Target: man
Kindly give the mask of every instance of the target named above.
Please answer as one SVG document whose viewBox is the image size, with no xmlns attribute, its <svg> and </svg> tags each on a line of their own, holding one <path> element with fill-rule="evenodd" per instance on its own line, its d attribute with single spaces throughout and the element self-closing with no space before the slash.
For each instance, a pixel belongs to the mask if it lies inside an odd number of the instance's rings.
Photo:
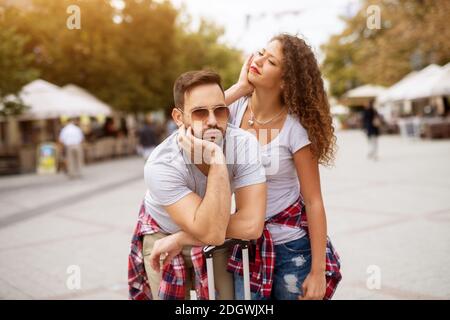
<svg viewBox="0 0 450 320">
<path fill-rule="evenodd" d="M 64 150 L 66 162 L 68 176 L 71 178 L 81 177 L 84 160 L 84 155 L 83 150 L 82 143 L 84 139 L 84 135 L 82 131 L 77 124 L 77 119 L 73 119 L 75 118 L 69 120 L 68 124 L 61 130 L 59 137 L 59 142 L 64 145 Z"/>
<path fill-rule="evenodd" d="M 373 101 L 371 101 L 365 108 L 362 116 L 363 126 L 366 132 L 368 140 L 369 146 L 369 150 L 368 157 L 369 159 L 378 160 L 378 140 L 379 132 L 381 124 L 380 117 L 373 105 Z"/>
<path fill-rule="evenodd" d="M 176 81 L 174 87 L 175 107 L 172 112 L 172 116 L 179 129 L 160 144 L 149 157 L 144 168 L 147 191 L 133 240 L 129 263 L 129 286 L 131 299 L 179 299 L 188 298 L 195 279 L 196 289 L 200 278 L 204 276 L 194 264 L 200 257 L 193 252 L 198 246 L 223 244 L 225 238 L 256 239 L 261 235 L 264 224 L 266 195 L 265 172 L 260 160 L 259 145 L 255 137 L 249 133 L 227 124 L 229 114 L 219 76 L 215 73 L 207 71 L 193 71 L 181 75 Z M 219 299 L 233 299 L 233 277 L 226 270 L 228 251 L 217 252 L 214 258 L 215 281 Z M 168 256 L 160 255 L 166 238 L 169 246 L 177 245 L 177 250 L 170 248 Z M 232 192 L 236 200 L 236 212 L 230 216 Z M 151 289 L 146 288 L 146 277 Z M 154 246 L 159 248 L 157 252 L 152 252 Z M 142 261 L 145 266 L 145 275 L 142 268 Z M 190 246 L 194 246 L 191 257 Z"/>
</svg>

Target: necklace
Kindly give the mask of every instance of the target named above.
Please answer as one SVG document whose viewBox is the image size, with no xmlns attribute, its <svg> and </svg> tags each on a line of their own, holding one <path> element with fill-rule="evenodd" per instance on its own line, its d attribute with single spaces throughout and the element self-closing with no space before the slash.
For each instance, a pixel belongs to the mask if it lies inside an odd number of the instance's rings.
<svg viewBox="0 0 450 320">
<path fill-rule="evenodd" d="M 273 118 L 266 121 L 259 121 L 255 118 L 254 113 L 252 109 L 251 103 L 249 100 L 250 114 L 250 119 L 248 120 L 248 124 L 251 126 L 253 126 L 255 122 L 259 124 L 260 125 L 265 125 L 271 122 L 277 118 L 284 112 L 284 108 L 275 116 Z"/>
</svg>

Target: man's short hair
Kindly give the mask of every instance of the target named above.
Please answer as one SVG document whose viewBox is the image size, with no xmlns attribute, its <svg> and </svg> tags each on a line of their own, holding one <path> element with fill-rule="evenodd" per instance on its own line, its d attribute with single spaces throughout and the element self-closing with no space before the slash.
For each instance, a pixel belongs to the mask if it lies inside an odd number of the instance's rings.
<svg viewBox="0 0 450 320">
<path fill-rule="evenodd" d="M 175 107 L 182 109 L 184 108 L 185 98 L 185 93 L 189 93 L 192 89 L 198 86 L 208 84 L 217 84 L 220 88 L 222 92 L 224 92 L 223 88 L 221 84 L 221 79 L 220 75 L 212 71 L 203 70 L 199 71 L 191 71 L 184 73 L 178 77 L 174 84 L 173 91 Z"/>
</svg>

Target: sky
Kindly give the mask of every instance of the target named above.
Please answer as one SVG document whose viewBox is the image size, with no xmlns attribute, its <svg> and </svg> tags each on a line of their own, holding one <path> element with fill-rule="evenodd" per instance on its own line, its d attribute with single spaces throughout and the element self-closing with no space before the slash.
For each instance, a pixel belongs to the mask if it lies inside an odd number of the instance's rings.
<svg viewBox="0 0 450 320">
<path fill-rule="evenodd" d="M 286 32 L 301 35 L 312 47 L 320 57 L 320 45 L 326 42 L 330 36 L 340 32 L 344 26 L 338 16 L 343 15 L 352 15 L 357 11 L 360 1 L 356 0 L 170 0 L 176 8 L 184 7 L 193 20 L 193 27 L 197 26 L 201 16 L 205 17 L 224 27 L 225 31 L 223 41 L 242 50 L 246 53 L 251 53 L 263 47 L 272 36 L 280 32 Z"/>
</svg>

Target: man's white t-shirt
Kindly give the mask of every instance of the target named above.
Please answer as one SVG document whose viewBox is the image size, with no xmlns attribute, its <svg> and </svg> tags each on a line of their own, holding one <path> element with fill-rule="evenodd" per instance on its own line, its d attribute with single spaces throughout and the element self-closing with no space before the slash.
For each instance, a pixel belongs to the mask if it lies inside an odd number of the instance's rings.
<svg viewBox="0 0 450 320">
<path fill-rule="evenodd" d="M 274 216 L 295 202 L 298 198 L 300 194 L 300 186 L 296 169 L 293 158 L 293 154 L 297 151 L 311 143 L 306 130 L 294 116 L 288 114 L 281 130 L 277 136 L 269 143 L 261 146 L 262 161 L 266 172 L 267 188 L 266 220 Z M 306 235 L 305 231 L 301 229 L 273 224 L 267 224 L 268 229 L 271 233 L 274 243 L 279 244 L 284 243 L 298 239 Z M 242 119 L 248 104 L 248 98 L 245 97 L 238 100 L 229 106 L 230 110 L 230 118 L 229 122 L 235 126 L 240 127 Z"/>
<path fill-rule="evenodd" d="M 163 232 L 172 234 L 180 230 L 179 226 L 174 223 L 164 207 L 175 203 L 192 192 L 203 198 L 206 192 L 207 178 L 188 157 L 178 144 L 178 130 L 157 146 L 147 160 L 144 169 L 144 174 L 147 191 L 144 202 L 146 207 L 146 211 L 156 220 Z M 224 152 L 228 170 L 232 192 L 242 187 L 262 183 L 266 181 L 265 171 L 262 165 L 259 145 L 257 140 L 252 134 L 228 124 L 225 136 Z"/>
<path fill-rule="evenodd" d="M 82 130 L 77 126 L 72 123 L 69 123 L 62 129 L 59 136 L 59 140 L 66 146 L 78 145 L 82 143 L 84 136 Z"/>
</svg>

